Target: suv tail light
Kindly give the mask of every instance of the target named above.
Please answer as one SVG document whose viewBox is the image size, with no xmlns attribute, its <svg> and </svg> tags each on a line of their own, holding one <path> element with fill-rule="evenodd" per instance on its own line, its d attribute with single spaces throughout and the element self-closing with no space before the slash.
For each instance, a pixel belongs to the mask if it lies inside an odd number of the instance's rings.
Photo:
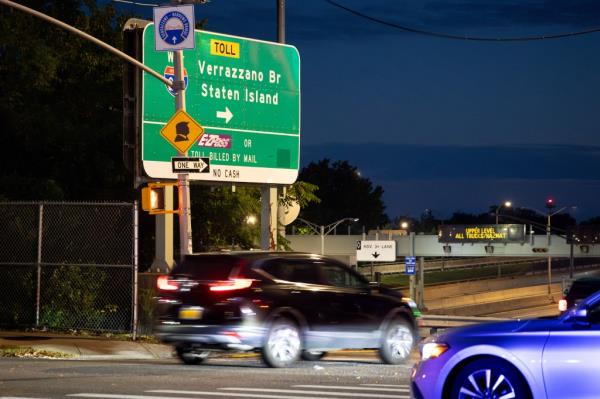
<svg viewBox="0 0 600 399">
<path fill-rule="evenodd" d="M 562 312 L 566 311 L 567 309 L 567 300 L 565 299 L 560 299 L 558 303 L 558 310 Z"/>
<path fill-rule="evenodd" d="M 210 291 L 218 292 L 227 291 L 238 290 L 248 288 L 251 286 L 254 280 L 250 279 L 232 279 L 228 280 L 215 282 L 210 284 Z"/>
<path fill-rule="evenodd" d="M 158 277 L 157 282 L 157 287 L 159 290 L 166 291 L 174 291 L 178 289 L 179 288 L 179 284 L 177 282 L 170 280 L 168 275 L 162 275 Z"/>
</svg>

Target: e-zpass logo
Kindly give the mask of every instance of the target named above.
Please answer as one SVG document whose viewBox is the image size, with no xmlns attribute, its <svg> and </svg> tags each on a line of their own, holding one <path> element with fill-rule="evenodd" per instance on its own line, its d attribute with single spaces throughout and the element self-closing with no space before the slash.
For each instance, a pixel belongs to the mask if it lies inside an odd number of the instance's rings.
<svg viewBox="0 0 600 399">
<path fill-rule="evenodd" d="M 231 148 L 231 144 L 232 140 L 231 136 L 227 135 L 211 134 L 205 134 L 198 140 L 198 145 L 202 147 L 220 148 L 224 148 L 228 149 Z"/>
</svg>

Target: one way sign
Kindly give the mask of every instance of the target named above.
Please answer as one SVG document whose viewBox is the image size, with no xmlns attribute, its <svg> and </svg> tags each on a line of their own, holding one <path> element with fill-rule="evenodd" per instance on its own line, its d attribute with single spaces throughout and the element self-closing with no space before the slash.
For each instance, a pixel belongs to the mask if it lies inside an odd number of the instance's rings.
<svg viewBox="0 0 600 399">
<path fill-rule="evenodd" d="M 209 173 L 210 169 L 210 162 L 208 157 L 171 157 L 172 169 L 173 173 Z"/>
<path fill-rule="evenodd" d="M 370 241 L 357 241 L 357 261 L 386 262 L 392 262 L 396 260 L 396 241 L 376 241 L 372 240 Z"/>
</svg>

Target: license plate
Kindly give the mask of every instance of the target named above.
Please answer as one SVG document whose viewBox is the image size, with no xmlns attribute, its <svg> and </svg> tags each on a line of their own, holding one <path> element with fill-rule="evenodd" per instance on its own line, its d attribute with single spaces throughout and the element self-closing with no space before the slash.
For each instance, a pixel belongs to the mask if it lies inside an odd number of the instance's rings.
<svg viewBox="0 0 600 399">
<path fill-rule="evenodd" d="M 202 318 L 203 310 L 201 307 L 189 307 L 187 308 L 183 308 L 179 310 L 179 318 L 185 320 L 197 320 Z"/>
</svg>

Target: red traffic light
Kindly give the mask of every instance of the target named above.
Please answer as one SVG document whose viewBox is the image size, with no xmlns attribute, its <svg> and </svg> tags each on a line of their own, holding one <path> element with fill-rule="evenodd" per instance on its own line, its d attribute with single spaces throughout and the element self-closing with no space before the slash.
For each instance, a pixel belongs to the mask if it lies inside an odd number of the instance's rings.
<svg viewBox="0 0 600 399">
<path fill-rule="evenodd" d="M 555 202 L 553 198 L 548 198 L 546 201 L 546 207 L 550 209 L 555 207 Z"/>
</svg>

